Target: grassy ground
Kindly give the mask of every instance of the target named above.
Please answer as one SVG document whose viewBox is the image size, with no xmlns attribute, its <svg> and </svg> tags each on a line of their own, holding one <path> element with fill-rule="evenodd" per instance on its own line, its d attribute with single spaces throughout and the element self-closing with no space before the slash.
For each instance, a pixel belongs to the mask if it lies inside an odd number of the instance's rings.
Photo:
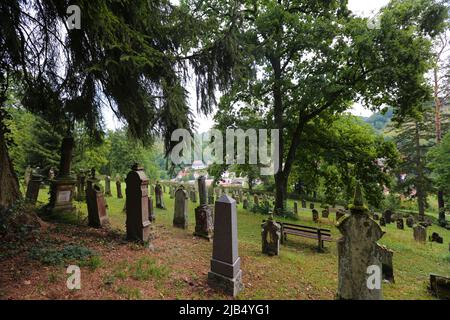
<svg viewBox="0 0 450 320">
<path fill-rule="evenodd" d="M 154 249 L 150 250 L 123 241 L 125 228 L 124 199 L 117 199 L 114 186 L 113 197 L 107 198 L 109 217 L 113 233 L 70 224 L 52 224 L 43 235 L 44 242 L 59 248 L 68 244 L 81 245 L 97 252 L 96 258 L 91 258 L 82 264 L 82 290 L 70 291 L 65 287 L 67 262 L 61 265 L 47 265 L 29 258 L 28 249 L 21 250 L 14 258 L 0 260 L 0 270 L 19 268 L 21 272 L 9 271 L 0 276 L 0 298 L 41 298 L 130 299 L 221 299 L 226 297 L 209 289 L 206 280 L 211 254 L 211 243 L 192 236 L 195 222 L 194 209 L 197 204 L 189 202 L 189 230 L 184 230 L 172 228 L 173 202 L 168 193 L 164 195 L 166 210 L 155 209 L 156 215 Z M 260 225 L 265 216 L 244 210 L 241 203 L 238 207 L 238 224 L 239 254 L 241 258 L 245 290 L 239 295 L 239 299 L 333 299 L 337 286 L 337 251 L 335 243 L 326 243 L 326 253 L 316 253 L 317 241 L 291 236 L 286 244 L 282 246 L 280 256 L 270 257 L 261 254 Z M 444 244 L 429 243 L 419 244 L 414 241 L 411 229 L 397 230 L 394 223 L 385 227 L 386 233 L 380 242 L 394 251 L 395 284 L 383 284 L 384 299 L 432 299 L 426 289 L 430 272 L 449 276 L 450 256 L 448 250 L 450 231 L 434 226 L 428 229 L 428 234 L 436 230 L 444 239 Z M 79 213 L 63 220 L 86 225 L 86 204 L 76 203 Z M 320 226 L 331 228 L 335 240 L 340 236 L 334 225 L 335 213 L 330 213 L 330 219 L 321 219 Z M 311 219 L 311 210 L 300 209 L 300 224 L 317 226 Z M 46 190 L 41 190 L 39 200 L 45 203 L 47 199 Z"/>
</svg>

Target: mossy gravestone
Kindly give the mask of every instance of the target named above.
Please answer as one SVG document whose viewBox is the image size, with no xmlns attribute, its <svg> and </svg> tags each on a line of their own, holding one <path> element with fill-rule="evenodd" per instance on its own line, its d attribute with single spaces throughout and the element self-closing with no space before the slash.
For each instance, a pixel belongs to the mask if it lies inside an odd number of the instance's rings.
<svg viewBox="0 0 450 320">
<path fill-rule="evenodd" d="M 215 206 L 214 231 L 213 250 L 211 262 L 211 270 L 208 274 L 208 285 L 214 289 L 218 289 L 234 297 L 243 289 L 242 276 L 242 272 L 240 268 L 240 258 L 238 254 L 237 220 L 236 205 L 235 200 L 224 194 L 216 201 Z"/>
<path fill-rule="evenodd" d="M 361 189 L 359 185 L 357 185 L 354 202 L 350 209 L 350 214 L 342 218 L 338 223 L 337 227 L 343 236 L 339 239 L 337 244 L 338 250 L 338 283 L 337 298 L 347 300 L 377 300 L 382 299 L 381 282 L 381 276 L 382 264 L 378 256 L 378 245 L 376 241 L 380 239 L 383 234 L 379 225 L 369 216 L 368 211 L 363 205 Z M 369 278 L 370 272 L 374 272 L 375 278 Z"/>
<path fill-rule="evenodd" d="M 196 222 L 194 235 L 210 240 L 212 238 L 213 228 L 213 223 L 212 212 L 211 208 L 207 204 L 207 198 L 206 179 L 204 176 L 200 176 L 198 180 L 198 186 L 199 192 L 200 204 L 195 210 L 195 216 Z"/>
<path fill-rule="evenodd" d="M 281 225 L 275 222 L 272 216 L 270 216 L 269 219 L 262 224 L 262 229 L 261 233 L 262 239 L 262 253 L 266 254 L 270 256 L 278 255 L 280 249 L 281 229 Z"/>
</svg>

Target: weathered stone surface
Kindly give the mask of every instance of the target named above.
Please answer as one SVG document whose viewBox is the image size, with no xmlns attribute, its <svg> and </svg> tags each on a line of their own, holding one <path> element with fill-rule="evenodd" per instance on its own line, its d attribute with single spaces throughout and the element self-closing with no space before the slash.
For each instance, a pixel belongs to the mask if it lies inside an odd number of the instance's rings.
<svg viewBox="0 0 450 320">
<path fill-rule="evenodd" d="M 248 204 L 248 200 L 246 197 L 243 201 L 243 209 L 248 209 L 249 205 Z"/>
<path fill-rule="evenodd" d="M 310 209 L 314 209 L 315 207 L 313 202 L 310 202 Z"/>
<path fill-rule="evenodd" d="M 126 178 L 126 222 L 127 240 L 146 242 L 151 240 L 151 223 L 149 220 L 148 195 L 148 179 L 146 176 L 143 168 L 136 164 L 135 163 Z"/>
<path fill-rule="evenodd" d="M 206 178 L 202 175 L 198 180 L 198 185 L 200 202 L 200 206 L 195 209 L 195 214 L 196 222 L 194 235 L 210 240 L 212 238 L 213 230 L 213 223 L 212 212 L 211 208 L 207 204 L 207 199 Z"/>
<path fill-rule="evenodd" d="M 83 170 L 81 170 L 77 173 L 76 178 L 77 182 L 76 185 L 76 189 L 77 191 L 76 196 L 76 200 L 79 201 L 83 201 L 86 197 L 86 177 L 87 171 Z"/>
<path fill-rule="evenodd" d="M 120 178 L 121 177 L 117 177 L 116 180 L 116 186 L 117 194 L 117 198 L 121 199 L 123 198 L 122 189 Z"/>
<path fill-rule="evenodd" d="M 173 222 L 173 226 L 176 227 L 180 228 L 187 229 L 188 225 L 188 196 L 186 191 L 183 186 L 181 186 L 176 190 L 175 195 L 174 215 Z"/>
<path fill-rule="evenodd" d="M 436 297 L 443 300 L 450 300 L 450 277 L 442 276 L 435 274 L 430 274 L 430 284 L 429 289 L 432 294 Z"/>
<path fill-rule="evenodd" d="M 153 200 L 151 196 L 149 196 L 148 199 L 148 218 L 150 222 L 154 222 L 156 221 L 156 217 L 154 211 L 153 204 Z"/>
<path fill-rule="evenodd" d="M 386 226 L 386 223 L 384 218 L 382 216 L 380 219 L 380 226 Z"/>
<path fill-rule="evenodd" d="M 404 223 L 403 218 L 398 218 L 396 222 L 397 229 L 404 230 Z"/>
<path fill-rule="evenodd" d="M 112 196 L 111 189 L 111 180 L 110 176 L 106 175 L 105 178 L 105 196 Z"/>
<path fill-rule="evenodd" d="M 393 262 L 393 256 L 394 252 L 385 246 L 378 244 L 377 245 L 377 257 L 380 262 L 381 262 L 382 266 L 382 273 L 383 279 L 392 283 L 396 282 L 395 281 L 394 277 Z"/>
<path fill-rule="evenodd" d="M 410 214 L 406 220 L 406 225 L 410 228 L 412 228 L 414 225 L 415 221 L 413 216 L 411 215 Z"/>
<path fill-rule="evenodd" d="M 373 219 L 377 221 L 380 219 L 380 215 L 379 214 L 375 212 L 373 215 Z"/>
<path fill-rule="evenodd" d="M 318 222 L 319 220 L 319 214 L 317 210 L 316 209 L 312 209 L 312 218 L 314 222 Z"/>
<path fill-rule="evenodd" d="M 390 224 L 392 220 L 392 216 L 393 214 L 391 210 L 385 210 L 383 213 L 383 217 L 386 224 Z"/>
<path fill-rule="evenodd" d="M 441 244 L 443 243 L 443 239 L 438 233 L 434 232 L 433 232 L 431 236 L 429 237 L 429 241 L 433 242 L 437 242 L 437 243 Z"/>
<path fill-rule="evenodd" d="M 324 218 L 328 218 L 329 216 L 329 209 L 324 209 L 322 212 L 322 217 Z"/>
<path fill-rule="evenodd" d="M 242 276 L 242 272 L 240 268 L 240 258 L 238 253 L 236 201 L 224 194 L 216 201 L 215 206 L 214 233 L 213 250 L 211 262 L 211 270 L 208 274 L 208 283 L 212 288 L 222 290 L 226 293 L 234 297 L 243 289 Z"/>
<path fill-rule="evenodd" d="M 301 200 L 302 208 L 306 208 L 307 206 L 307 204 L 305 200 L 303 199 Z"/>
<path fill-rule="evenodd" d="M 425 227 L 421 225 L 417 225 L 413 227 L 413 235 L 415 240 L 419 242 L 426 242 L 427 236 L 427 234 L 426 227 Z"/>
<path fill-rule="evenodd" d="M 37 201 L 41 185 L 43 181 L 43 177 L 40 175 L 36 174 L 32 174 L 30 179 L 29 177 L 29 179 L 26 194 L 26 201 L 34 205 Z"/>
<path fill-rule="evenodd" d="M 88 212 L 88 225 L 94 228 L 100 228 L 109 226 L 109 222 L 106 208 L 106 204 L 102 190 L 100 186 L 96 184 L 98 180 L 92 179 L 87 179 L 86 200 Z"/>
<path fill-rule="evenodd" d="M 165 208 L 163 201 L 163 193 L 162 186 L 157 182 L 157 183 L 155 187 L 155 200 L 156 208 L 162 209 L 166 209 Z"/>
<path fill-rule="evenodd" d="M 262 238 L 262 253 L 266 254 L 270 256 L 279 255 L 280 246 L 281 232 L 281 225 L 275 222 L 272 216 L 262 224 L 262 230 L 261 234 Z"/>
<path fill-rule="evenodd" d="M 378 245 L 376 241 L 380 239 L 383 234 L 381 229 L 377 223 L 369 217 L 367 209 L 362 204 L 361 186 L 357 185 L 354 203 L 350 210 L 350 214 L 339 220 L 337 227 L 343 236 L 338 241 L 338 283 L 337 298 L 347 300 L 377 300 L 382 299 L 382 293 L 381 288 L 368 289 L 367 280 L 367 269 L 371 266 L 377 266 L 381 272 L 382 264 L 379 258 Z"/>
<path fill-rule="evenodd" d="M 294 205 L 294 214 L 297 215 L 298 215 L 298 204 L 295 200 Z"/>
</svg>

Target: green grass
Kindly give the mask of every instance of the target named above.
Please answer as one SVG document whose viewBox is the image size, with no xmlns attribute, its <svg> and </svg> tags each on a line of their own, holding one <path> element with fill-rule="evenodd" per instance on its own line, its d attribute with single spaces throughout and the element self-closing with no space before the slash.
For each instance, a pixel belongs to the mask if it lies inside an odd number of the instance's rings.
<svg viewBox="0 0 450 320">
<path fill-rule="evenodd" d="M 238 207 L 238 225 L 239 255 L 251 263 L 252 272 L 262 274 L 257 283 L 243 291 L 239 298 L 246 299 L 292 299 L 299 296 L 315 299 L 333 298 L 337 287 L 337 249 L 335 243 L 326 243 L 326 252 L 320 254 L 316 252 L 317 241 L 291 236 L 286 244 L 282 245 L 280 257 L 268 257 L 261 254 L 261 221 L 268 217 L 242 209 L 242 202 Z M 448 251 L 449 231 L 434 225 L 428 229 L 428 233 L 437 232 L 444 238 L 444 244 L 430 243 L 423 244 L 415 242 L 413 238 L 412 229 L 398 230 L 394 223 L 382 228 L 387 232 L 379 242 L 394 251 L 394 284 L 383 284 L 383 294 L 385 299 L 434 299 L 427 293 L 428 274 L 435 273 L 450 276 L 450 257 Z M 139 280 L 145 280 L 151 278 L 167 277 L 168 269 L 163 266 L 159 266 L 149 258 L 150 260 L 118 263 L 108 281 L 130 277 Z M 164 193 L 165 210 L 155 209 L 157 225 L 163 225 L 174 232 L 183 232 L 193 234 L 195 221 L 194 210 L 198 203 L 189 202 L 189 230 L 172 229 L 172 225 L 174 200 L 169 198 L 169 193 Z M 106 198 L 109 207 L 108 214 L 112 227 L 121 230 L 125 229 L 124 199 L 117 199 L 115 185 L 112 185 L 113 196 Z M 335 225 L 334 214 L 330 214 L 330 220 L 321 218 L 318 224 L 312 221 L 311 210 L 302 208 L 299 200 L 299 220 L 292 223 L 329 228 L 335 240 L 341 236 Z M 129 298 L 140 298 L 140 291 L 124 287 L 117 289 L 119 293 Z M 86 217 L 86 204 L 75 202 L 81 214 L 81 220 Z M 45 191 L 41 190 L 39 200 L 46 203 Z M 246 266 L 243 262 L 242 266 L 245 283 Z M 293 208 L 293 200 L 288 200 L 288 206 Z M 315 203 L 316 207 L 320 213 L 320 203 Z M 278 219 L 282 221 L 289 221 L 286 219 Z"/>
</svg>

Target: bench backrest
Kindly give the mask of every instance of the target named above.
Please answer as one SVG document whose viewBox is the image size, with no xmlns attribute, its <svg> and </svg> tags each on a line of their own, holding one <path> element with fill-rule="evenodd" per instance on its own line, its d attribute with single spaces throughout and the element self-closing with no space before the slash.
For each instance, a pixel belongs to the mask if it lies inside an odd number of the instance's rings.
<svg viewBox="0 0 450 320">
<path fill-rule="evenodd" d="M 331 230 L 314 227 L 299 225 L 288 223 L 276 222 L 281 225 L 283 231 L 284 230 L 289 229 L 293 230 L 297 230 L 308 233 L 315 234 L 319 233 L 326 236 L 331 236 Z M 263 220 L 263 224 L 265 221 L 267 220 Z"/>
</svg>

